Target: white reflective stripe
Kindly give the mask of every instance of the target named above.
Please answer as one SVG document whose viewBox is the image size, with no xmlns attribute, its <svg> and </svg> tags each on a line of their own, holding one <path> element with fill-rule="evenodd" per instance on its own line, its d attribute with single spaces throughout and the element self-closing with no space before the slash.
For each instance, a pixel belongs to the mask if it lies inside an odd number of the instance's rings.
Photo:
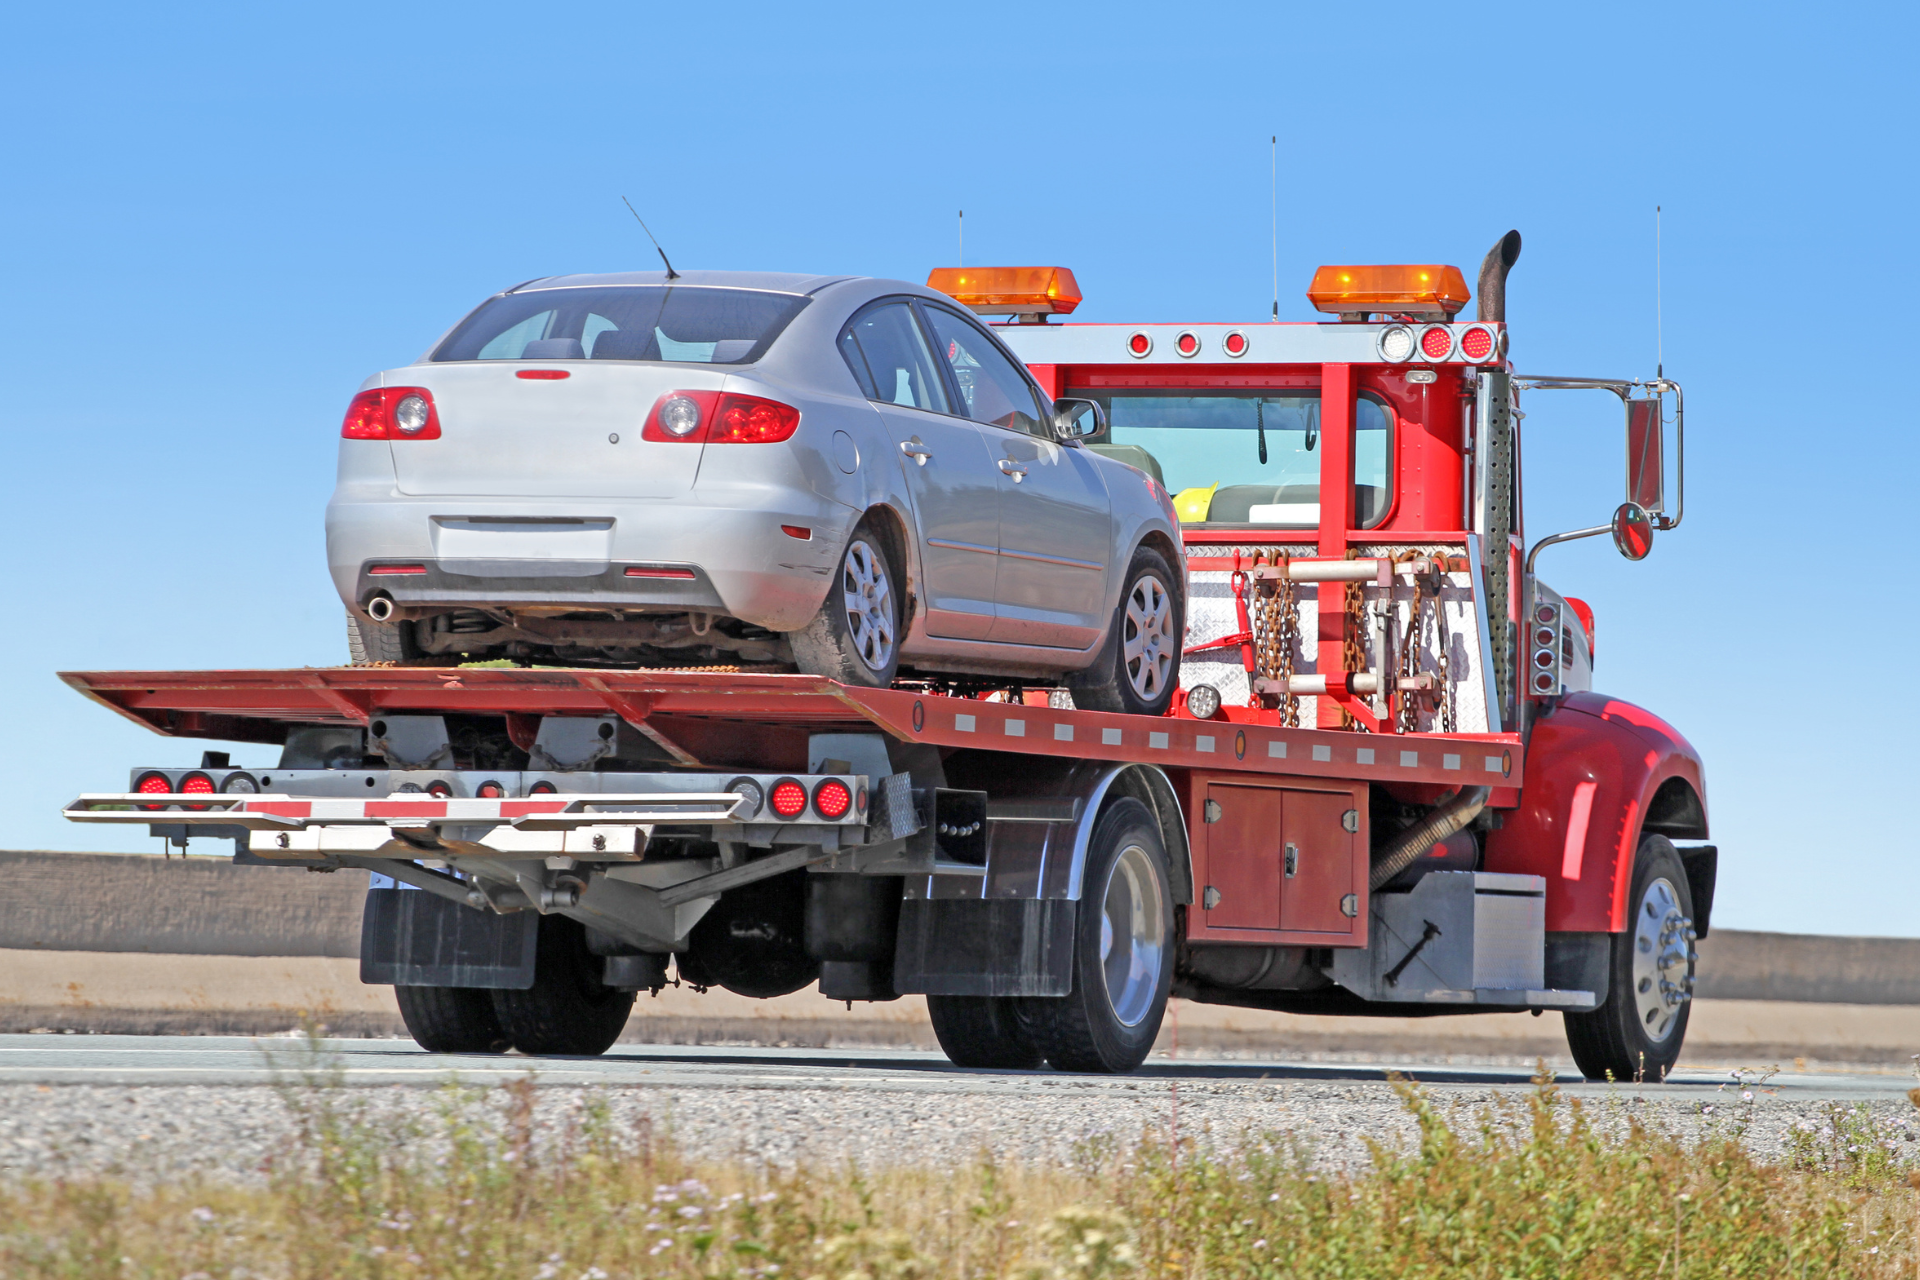
<svg viewBox="0 0 1920 1280">
<path fill-rule="evenodd" d="M 1149 732 L 1149 749 L 1166 749 L 1169 745 L 1169 734 L 1161 732 Z"/>
<path fill-rule="evenodd" d="M 955 730 L 959 732 L 975 732 L 976 716 L 969 714 L 955 714 Z"/>
<path fill-rule="evenodd" d="M 1195 739 L 1195 752 L 1208 753 L 1214 752 L 1216 740 L 1213 736 L 1197 735 Z"/>
<path fill-rule="evenodd" d="M 1018 737 L 1025 737 L 1026 726 L 1024 720 L 1010 719 L 1004 722 L 1004 731 L 1007 736 Z"/>
<path fill-rule="evenodd" d="M 1062 723 L 1054 725 L 1054 737 L 1056 741 L 1063 741 L 1070 742 L 1074 740 L 1074 728 L 1071 724 Z"/>
</svg>

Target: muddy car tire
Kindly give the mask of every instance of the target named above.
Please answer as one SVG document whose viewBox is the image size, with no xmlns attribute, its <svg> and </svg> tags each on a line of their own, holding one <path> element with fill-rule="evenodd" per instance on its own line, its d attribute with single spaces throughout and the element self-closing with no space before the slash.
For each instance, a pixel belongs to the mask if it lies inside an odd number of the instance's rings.
<svg viewBox="0 0 1920 1280">
<path fill-rule="evenodd" d="M 1181 581 L 1162 553 L 1144 545 L 1134 552 L 1106 641 L 1092 664 L 1066 678 L 1076 708 L 1156 716 L 1166 713 L 1178 683 L 1185 622 Z"/>
<path fill-rule="evenodd" d="M 788 635 L 799 672 L 830 678 L 843 684 L 883 688 L 891 685 L 898 667 L 904 619 L 902 607 L 903 578 L 889 540 L 873 521 L 863 520 L 856 528 L 842 553 L 839 571 L 817 616 L 803 629 Z"/>
<path fill-rule="evenodd" d="M 350 661 L 354 664 L 400 663 L 420 658 L 422 654 L 414 639 L 411 622 L 378 623 L 347 613 L 346 618 L 347 636 Z"/>
</svg>

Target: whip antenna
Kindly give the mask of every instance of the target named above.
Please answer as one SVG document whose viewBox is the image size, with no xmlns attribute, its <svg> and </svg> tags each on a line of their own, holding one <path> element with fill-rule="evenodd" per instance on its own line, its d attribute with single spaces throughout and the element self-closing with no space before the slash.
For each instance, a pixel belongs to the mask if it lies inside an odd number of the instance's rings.
<svg viewBox="0 0 1920 1280">
<path fill-rule="evenodd" d="M 1270 184 L 1273 284 L 1272 319 L 1277 322 L 1278 316 L 1277 245 L 1277 135 L 1270 137 Z"/>
<path fill-rule="evenodd" d="M 667 279 L 671 281 L 680 278 L 659 243 L 629 200 L 623 195 L 622 200 L 639 223 L 656 249 L 666 268 Z"/>
<path fill-rule="evenodd" d="M 964 210 L 959 210 L 957 214 L 957 235 L 958 239 L 957 250 L 957 266 L 964 266 Z"/>
<path fill-rule="evenodd" d="M 1663 327 L 1661 281 L 1661 206 L 1656 205 L 1656 378 L 1663 378 Z"/>
</svg>

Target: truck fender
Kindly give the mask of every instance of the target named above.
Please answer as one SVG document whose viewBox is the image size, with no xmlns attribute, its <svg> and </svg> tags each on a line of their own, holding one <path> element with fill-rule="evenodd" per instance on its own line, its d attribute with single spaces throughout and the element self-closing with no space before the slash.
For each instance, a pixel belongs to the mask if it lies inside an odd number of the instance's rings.
<svg viewBox="0 0 1920 1280">
<path fill-rule="evenodd" d="M 1519 807 L 1502 813 L 1499 825 L 1486 837 L 1486 870 L 1536 875 L 1546 878 L 1546 931 L 1610 933 L 1624 930 L 1635 855 L 1643 832 L 1698 840 L 1708 835 L 1703 763 L 1696 751 L 1679 732 L 1648 711 L 1602 694 L 1575 693 L 1542 708 L 1530 729 Z"/>
</svg>

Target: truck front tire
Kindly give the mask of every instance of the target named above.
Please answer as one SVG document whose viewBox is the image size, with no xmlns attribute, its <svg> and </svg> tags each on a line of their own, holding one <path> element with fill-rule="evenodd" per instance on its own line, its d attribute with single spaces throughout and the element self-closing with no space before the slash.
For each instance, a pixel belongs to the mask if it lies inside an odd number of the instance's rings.
<svg viewBox="0 0 1920 1280">
<path fill-rule="evenodd" d="M 1663 1081 L 1679 1057 L 1690 1013 L 1695 961 L 1691 892 L 1683 864 L 1671 842 L 1659 835 L 1643 836 L 1635 858 L 1626 930 L 1612 936 L 1607 999 L 1593 1012 L 1564 1014 L 1567 1038 L 1574 1060 L 1588 1080 Z"/>
<path fill-rule="evenodd" d="M 476 988 L 397 986 L 393 989 L 403 1022 L 412 1038 L 424 1049 L 432 1052 L 472 1054 L 505 1052 L 512 1045 L 495 1012 L 490 990 Z"/>
<path fill-rule="evenodd" d="M 584 925 L 567 917 L 547 914 L 539 920 L 534 984 L 525 990 L 497 989 L 489 994 L 500 1025 L 516 1049 L 527 1055 L 593 1056 L 603 1053 L 617 1040 L 632 1010 L 636 993 L 606 986 L 601 980 L 603 961 L 588 950 Z"/>
<path fill-rule="evenodd" d="M 1173 974 L 1173 908 L 1167 856 L 1157 820 L 1142 802 L 1128 797 L 1114 802 L 1099 816 L 1090 841 L 1076 923 L 1071 994 L 1064 997 L 1027 999 L 1027 1019 L 1036 1043 L 1054 1069 L 1076 1072 L 1123 1073 L 1138 1068 L 1151 1050 L 1164 1016 Z"/>
</svg>

